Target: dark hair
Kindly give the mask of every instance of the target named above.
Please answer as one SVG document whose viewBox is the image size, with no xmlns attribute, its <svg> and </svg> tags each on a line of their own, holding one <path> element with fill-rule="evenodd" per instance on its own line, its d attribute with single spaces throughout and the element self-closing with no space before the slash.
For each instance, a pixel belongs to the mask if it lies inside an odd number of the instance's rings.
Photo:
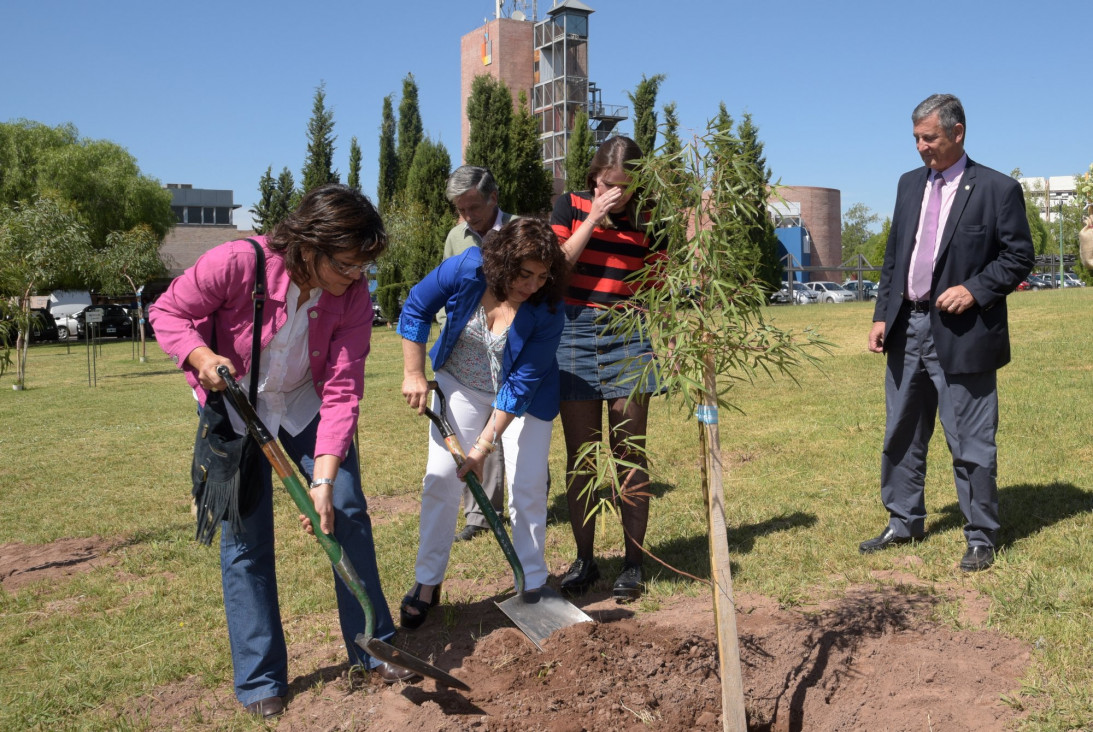
<svg viewBox="0 0 1093 732">
<path fill-rule="evenodd" d="M 511 219 L 499 230 L 488 233 L 481 243 L 483 270 L 489 287 L 499 302 L 507 299 L 509 286 L 520 274 L 524 261 L 540 261 L 547 268 L 548 278 L 547 283 L 528 300 L 536 305 L 546 300 L 552 312 L 565 291 L 567 267 L 565 256 L 550 225 L 544 220 L 528 217 Z"/>
<path fill-rule="evenodd" d="M 306 193 L 295 210 L 274 227 L 268 238 L 268 245 L 271 250 L 283 254 L 286 267 L 294 280 L 301 281 L 310 277 L 309 265 L 302 256 L 307 248 L 332 260 L 335 253 L 348 253 L 355 259 L 373 262 L 387 247 L 387 237 L 381 217 L 369 199 L 360 192 L 340 184 L 325 184 Z"/>
<path fill-rule="evenodd" d="M 948 138 L 952 139 L 956 123 L 966 127 L 965 113 L 960 101 L 956 96 L 949 94 L 934 94 L 921 102 L 912 112 L 912 124 L 917 124 L 937 111 L 940 125 Z"/>
<path fill-rule="evenodd" d="M 630 174 L 636 168 L 638 160 L 642 157 L 641 148 L 631 139 L 624 136 L 615 136 L 604 142 L 596 152 L 590 164 L 585 183 L 587 189 L 593 196 L 598 177 L 604 170 L 619 169 Z M 642 228 L 642 224 L 639 220 L 638 204 L 642 191 L 636 189 L 625 207 L 625 213 L 634 228 Z"/>
</svg>

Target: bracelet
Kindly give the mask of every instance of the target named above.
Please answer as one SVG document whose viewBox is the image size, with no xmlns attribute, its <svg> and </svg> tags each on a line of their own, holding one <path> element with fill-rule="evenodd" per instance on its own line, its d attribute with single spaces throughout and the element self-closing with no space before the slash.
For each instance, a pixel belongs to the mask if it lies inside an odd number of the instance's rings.
<svg viewBox="0 0 1093 732">
<path fill-rule="evenodd" d="M 324 485 L 329 485 L 333 486 L 335 483 L 335 479 L 329 478 L 319 478 L 311 481 L 310 488 L 313 489 L 319 486 Z"/>
<path fill-rule="evenodd" d="M 494 443 L 483 440 L 480 438 L 476 440 L 472 449 L 476 448 L 486 454 L 492 453 L 496 447 Z"/>
</svg>

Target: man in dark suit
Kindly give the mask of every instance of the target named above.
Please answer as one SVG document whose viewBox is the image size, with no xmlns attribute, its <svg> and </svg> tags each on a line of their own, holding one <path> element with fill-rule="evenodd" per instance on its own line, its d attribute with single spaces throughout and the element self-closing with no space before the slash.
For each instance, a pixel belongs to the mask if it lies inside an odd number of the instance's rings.
<svg viewBox="0 0 1093 732">
<path fill-rule="evenodd" d="M 900 177 L 869 341 L 870 351 L 887 353 L 886 386 L 887 421 L 882 453 L 881 498 L 890 515 L 888 526 L 876 537 L 860 543 L 860 552 L 868 553 L 924 537 L 926 514 L 924 496 L 927 451 L 938 414 L 949 446 L 967 546 L 959 567 L 966 572 L 987 569 L 994 561 L 998 517 L 996 432 L 998 417 L 996 372 L 1010 360 L 1006 299 L 1029 272 L 1035 260 L 1022 189 L 1014 179 L 969 160 L 964 151 L 965 114 L 957 97 L 937 94 L 925 99 L 912 113 L 913 131 L 924 166 Z"/>
</svg>

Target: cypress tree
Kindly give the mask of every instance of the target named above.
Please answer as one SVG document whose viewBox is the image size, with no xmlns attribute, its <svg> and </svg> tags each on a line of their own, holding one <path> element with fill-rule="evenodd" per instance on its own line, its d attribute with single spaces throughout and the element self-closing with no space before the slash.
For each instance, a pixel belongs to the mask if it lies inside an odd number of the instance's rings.
<svg viewBox="0 0 1093 732">
<path fill-rule="evenodd" d="M 265 234 L 267 230 L 267 223 L 270 219 L 270 213 L 276 191 L 276 183 L 272 175 L 272 166 L 268 166 L 259 183 L 260 200 L 249 210 L 252 215 L 252 224 L 254 231 L 258 234 Z"/>
<path fill-rule="evenodd" d="M 379 145 L 378 178 L 377 189 L 378 209 L 382 215 L 392 200 L 398 185 L 398 158 L 396 150 L 396 120 L 394 115 L 392 98 L 389 94 L 383 101 Z"/>
<path fill-rule="evenodd" d="M 405 190 L 408 174 L 417 147 L 423 137 L 423 125 L 419 110 L 418 89 L 412 73 L 404 78 L 397 125 L 397 178 L 396 191 Z"/>
<path fill-rule="evenodd" d="M 463 157 L 466 164 L 486 167 L 492 172 L 501 190 L 499 202 L 503 209 L 512 211 L 511 202 L 506 192 L 512 190 L 512 159 L 511 154 L 513 117 L 511 93 L 503 82 L 487 75 L 478 75 L 472 83 L 471 92 L 467 102 L 467 116 L 469 124 L 468 140 Z"/>
<path fill-rule="evenodd" d="M 644 154 L 651 154 L 656 148 L 657 118 L 655 109 L 657 93 L 660 85 L 666 78 L 664 74 L 657 74 L 648 78 L 644 75 L 633 93 L 626 92 L 633 106 L 634 132 L 633 139 Z"/>
<path fill-rule="evenodd" d="M 568 147 L 565 162 L 566 186 L 567 190 L 583 190 L 589 167 L 595 152 L 595 142 L 589 126 L 586 112 L 582 110 L 576 114 L 573 130 L 568 141 Z"/>
<path fill-rule="evenodd" d="M 757 261 L 757 275 L 773 289 L 777 288 L 782 268 L 777 255 L 777 242 L 772 221 L 767 210 L 766 200 L 754 202 L 756 214 L 749 223 L 749 236 Z M 739 157 L 742 163 L 746 165 L 757 184 L 754 190 L 763 191 L 765 196 L 769 188 L 771 172 L 766 166 L 766 161 L 763 153 L 764 145 L 759 139 L 757 126 L 753 122 L 750 113 L 744 113 L 737 127 L 737 137 L 739 141 Z"/>
<path fill-rule="evenodd" d="M 325 106 L 325 82 L 321 82 L 315 91 L 312 115 L 307 128 L 308 144 L 302 179 L 303 193 L 327 183 L 336 183 L 341 180 L 337 171 L 333 170 L 334 142 L 336 137 L 333 133 L 334 126 L 333 111 Z"/>
<path fill-rule="evenodd" d="M 526 95 L 522 90 L 518 96 L 519 108 L 512 120 L 510 135 L 510 181 L 501 185 L 502 190 L 509 186 L 508 195 L 503 210 L 527 215 L 548 211 L 553 190 L 553 175 L 543 166 L 538 135 L 538 121 L 530 112 Z"/>
<path fill-rule="evenodd" d="M 351 139 L 349 161 L 349 169 L 347 183 L 348 187 L 360 192 L 361 188 L 360 175 L 361 169 L 362 153 L 357 139 L 354 135 Z"/>
</svg>

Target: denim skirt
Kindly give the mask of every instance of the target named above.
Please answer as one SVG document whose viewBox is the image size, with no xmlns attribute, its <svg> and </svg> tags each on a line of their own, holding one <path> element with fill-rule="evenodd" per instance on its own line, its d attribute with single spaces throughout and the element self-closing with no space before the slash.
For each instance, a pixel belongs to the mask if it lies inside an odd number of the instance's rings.
<svg viewBox="0 0 1093 732">
<path fill-rule="evenodd" d="M 627 337 L 607 330 L 606 322 L 610 317 L 603 308 L 566 304 L 564 308 L 566 319 L 557 355 L 560 372 L 560 400 L 565 401 L 592 400 L 608 400 L 627 397 L 633 392 L 650 394 L 658 391 L 655 373 L 651 372 L 639 383 L 638 378 L 645 363 L 654 358 L 650 345 L 641 332 L 636 331 Z"/>
</svg>

